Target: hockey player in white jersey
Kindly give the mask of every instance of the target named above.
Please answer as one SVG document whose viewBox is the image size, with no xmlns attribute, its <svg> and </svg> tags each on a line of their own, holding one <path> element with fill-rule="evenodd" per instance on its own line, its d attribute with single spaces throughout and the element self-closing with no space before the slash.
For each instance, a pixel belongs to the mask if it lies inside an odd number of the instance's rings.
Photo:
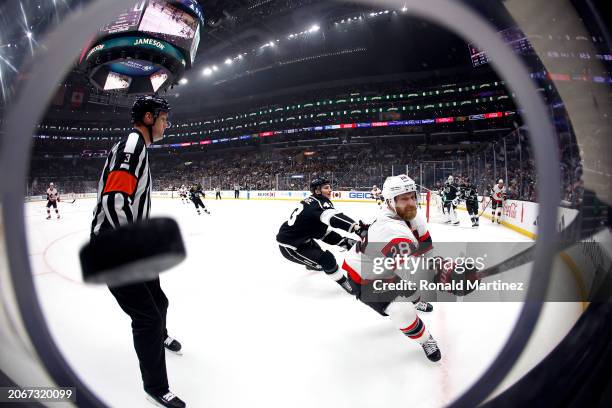
<svg viewBox="0 0 612 408">
<path fill-rule="evenodd" d="M 503 201 L 506 196 L 506 190 L 503 179 L 499 179 L 498 184 L 494 185 L 490 192 L 492 209 L 492 222 L 497 222 L 499 225 L 501 222 L 503 205 Z"/>
<path fill-rule="evenodd" d="M 184 204 L 188 204 L 189 202 L 188 196 L 188 191 L 187 187 L 183 184 L 179 189 L 179 194 L 181 198 L 182 203 Z"/>
<path fill-rule="evenodd" d="M 459 221 L 457 216 L 456 209 L 458 205 L 459 198 L 458 197 L 458 189 L 455 183 L 452 175 L 449 175 L 447 180 L 445 183 L 443 193 L 443 206 L 445 210 L 445 214 L 446 218 L 445 223 L 453 225 L 459 225 Z"/>
<path fill-rule="evenodd" d="M 374 222 L 370 225 L 367 234 L 348 251 L 343 266 L 356 297 L 383 316 L 389 316 L 403 334 L 419 343 L 422 347 L 428 359 L 432 361 L 440 361 L 441 355 L 437 343 L 427 329 L 421 319 L 417 316 L 416 311 L 432 311 L 433 307 L 428 303 L 419 301 L 418 291 L 386 291 L 386 297 L 377 298 L 375 294 L 380 294 L 375 282 L 383 280 L 387 282 L 400 282 L 402 277 L 392 271 L 388 276 L 372 275 L 372 267 L 377 260 L 402 256 L 419 256 L 433 249 L 427 225 L 421 214 L 417 214 L 417 190 L 415 182 L 406 175 L 387 177 L 383 187 L 384 203 Z"/>
<path fill-rule="evenodd" d="M 381 190 L 375 185 L 374 185 L 371 191 L 371 195 L 373 199 L 375 199 L 378 206 L 381 207 L 383 198 L 382 199 Z"/>
<path fill-rule="evenodd" d="M 47 219 L 51 219 L 51 207 L 55 208 L 55 212 L 58 220 L 61 217 L 58 210 L 57 203 L 60 202 L 60 198 L 59 194 L 57 190 L 54 186 L 54 183 L 50 183 L 48 188 L 46 192 L 47 196 L 47 203 L 46 207 L 47 213 Z"/>
</svg>

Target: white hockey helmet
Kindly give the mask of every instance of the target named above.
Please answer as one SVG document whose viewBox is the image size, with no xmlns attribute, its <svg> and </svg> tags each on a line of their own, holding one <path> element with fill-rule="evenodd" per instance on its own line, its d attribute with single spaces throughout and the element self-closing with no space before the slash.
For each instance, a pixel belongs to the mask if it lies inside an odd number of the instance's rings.
<svg viewBox="0 0 612 408">
<path fill-rule="evenodd" d="M 498 182 L 498 184 L 503 184 L 504 183 L 503 179 L 499 179 Z"/>
<path fill-rule="evenodd" d="M 454 179 L 452 175 L 449 175 L 447 181 L 448 184 L 453 183 Z"/>
<path fill-rule="evenodd" d="M 391 206 L 395 211 L 395 199 L 398 195 L 410 192 L 416 192 L 417 190 L 416 183 L 411 178 L 404 174 L 400 174 L 402 175 L 387 177 L 383 185 L 382 194 L 384 198 Z"/>
</svg>

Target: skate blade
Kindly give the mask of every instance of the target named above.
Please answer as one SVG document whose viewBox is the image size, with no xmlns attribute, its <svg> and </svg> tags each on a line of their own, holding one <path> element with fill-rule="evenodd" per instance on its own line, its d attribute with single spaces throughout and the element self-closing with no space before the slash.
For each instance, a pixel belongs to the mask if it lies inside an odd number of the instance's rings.
<svg viewBox="0 0 612 408">
<path fill-rule="evenodd" d="M 157 402 L 154 398 L 147 394 L 145 399 L 155 406 L 163 408 L 167 408 L 163 405 Z"/>
<path fill-rule="evenodd" d="M 183 355 L 182 351 L 173 351 L 169 349 L 166 348 L 165 350 L 170 353 L 181 356 Z"/>
</svg>

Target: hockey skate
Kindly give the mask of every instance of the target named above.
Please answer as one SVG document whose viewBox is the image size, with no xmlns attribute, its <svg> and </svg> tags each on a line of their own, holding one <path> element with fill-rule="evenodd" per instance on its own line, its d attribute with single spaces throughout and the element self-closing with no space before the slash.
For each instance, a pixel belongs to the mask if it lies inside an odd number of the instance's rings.
<svg viewBox="0 0 612 408">
<path fill-rule="evenodd" d="M 497 219 L 497 224 L 500 224 L 501 222 L 501 220 L 499 219 Z"/>
<path fill-rule="evenodd" d="M 167 392 L 153 395 L 147 393 L 147 400 L 159 407 L 176 408 L 185 408 L 186 406 L 185 402 L 184 402 L 170 391 Z"/>
<path fill-rule="evenodd" d="M 433 310 L 433 306 L 429 303 L 424 301 L 420 301 L 414 304 L 415 308 L 417 311 L 426 312 L 432 312 Z"/>
<path fill-rule="evenodd" d="M 182 350 L 182 345 L 175 339 L 169 336 L 167 336 L 164 342 L 164 347 L 169 351 L 179 355 L 182 355 L 181 348 Z"/>
<path fill-rule="evenodd" d="M 456 220 L 458 221 L 453 222 L 452 225 L 457 226 L 460 224 L 460 221 Z"/>
<path fill-rule="evenodd" d="M 349 283 L 348 279 L 344 278 L 340 279 L 342 280 L 336 281 L 347 293 L 348 293 L 352 295 L 354 294 L 353 290 L 350 284 Z"/>
<path fill-rule="evenodd" d="M 46 218 L 47 220 L 51 219 L 51 217 L 49 214 Z"/>
<path fill-rule="evenodd" d="M 436 362 L 441 359 L 441 353 L 435 339 L 430 335 L 426 342 L 421 345 L 425 353 L 427 358 L 431 361 Z"/>
</svg>

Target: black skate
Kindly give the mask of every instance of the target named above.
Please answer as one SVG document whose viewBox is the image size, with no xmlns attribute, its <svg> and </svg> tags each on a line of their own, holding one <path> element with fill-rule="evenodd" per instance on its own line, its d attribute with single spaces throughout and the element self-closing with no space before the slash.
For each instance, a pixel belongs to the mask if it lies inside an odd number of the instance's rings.
<svg viewBox="0 0 612 408">
<path fill-rule="evenodd" d="M 51 217 L 49 214 L 46 218 L 47 220 L 51 219 Z"/>
<path fill-rule="evenodd" d="M 347 279 L 343 277 L 341 280 L 337 281 L 336 282 L 349 294 L 354 295 L 353 289 L 349 283 L 348 279 Z"/>
<path fill-rule="evenodd" d="M 176 354 L 181 355 L 182 355 L 181 351 L 182 347 L 182 345 L 175 339 L 169 336 L 167 336 L 164 342 L 164 347 L 168 350 Z"/>
<path fill-rule="evenodd" d="M 426 342 L 422 346 L 427 358 L 431 361 L 436 362 L 441 359 L 441 353 L 438 347 L 437 343 L 434 338 L 430 335 Z"/>
<path fill-rule="evenodd" d="M 414 304 L 416 310 L 424 312 L 432 312 L 433 310 L 433 306 L 429 303 L 424 301 L 420 301 Z"/>
<path fill-rule="evenodd" d="M 457 226 L 460 224 L 460 221 L 456 221 L 452 223 L 452 225 Z"/>
<path fill-rule="evenodd" d="M 501 221 L 499 218 L 497 221 L 497 224 L 500 224 L 501 222 Z"/>
<path fill-rule="evenodd" d="M 185 408 L 186 404 L 179 398 L 172 393 L 173 392 L 168 391 L 168 392 L 153 395 L 147 393 L 147 400 L 148 400 L 155 405 L 160 407 L 175 408 Z"/>
</svg>

